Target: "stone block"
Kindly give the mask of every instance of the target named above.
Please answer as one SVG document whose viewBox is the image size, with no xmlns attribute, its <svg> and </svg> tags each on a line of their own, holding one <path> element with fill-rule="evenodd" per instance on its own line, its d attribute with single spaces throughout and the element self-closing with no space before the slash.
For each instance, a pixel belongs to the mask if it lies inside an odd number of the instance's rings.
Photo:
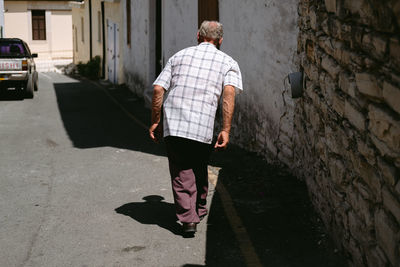
<svg viewBox="0 0 400 267">
<path fill-rule="evenodd" d="M 354 52 L 352 52 L 350 53 L 351 67 L 354 68 L 354 71 L 361 71 L 364 67 L 365 69 L 365 56 L 359 54 Z"/>
<path fill-rule="evenodd" d="M 328 72 L 328 73 L 332 78 L 332 79 L 336 80 L 337 77 L 341 70 L 341 68 L 335 61 L 335 60 L 328 56 L 324 56 L 326 57 L 323 57 L 321 62 L 321 66 L 324 70 Z"/>
<path fill-rule="evenodd" d="M 374 34 L 370 33 L 368 33 L 364 35 L 362 39 L 362 43 L 364 50 L 371 54 L 376 58 L 382 61 L 387 50 L 388 42 L 386 38 L 379 35 Z"/>
<path fill-rule="evenodd" d="M 369 105 L 369 110 L 368 114 L 369 120 L 369 129 L 378 139 L 382 141 L 396 153 L 400 153 L 400 121 L 396 120 L 389 114 L 383 110 L 373 105 Z"/>
<path fill-rule="evenodd" d="M 397 183 L 397 184 L 395 188 L 396 193 L 399 195 L 400 195 L 400 181 L 398 182 Z"/>
<path fill-rule="evenodd" d="M 344 165 L 342 161 L 337 159 L 331 159 L 329 163 L 329 168 L 331 177 L 333 182 L 341 187 L 342 183 L 344 182 L 345 174 L 346 170 Z"/>
<path fill-rule="evenodd" d="M 350 0 L 344 0 L 343 3 L 344 8 L 350 11 L 350 13 L 354 14 L 358 13 L 361 8 L 363 4 L 363 1 L 357 0 L 358 1 Z"/>
<path fill-rule="evenodd" d="M 330 35 L 330 31 L 328 23 L 329 19 L 328 18 L 324 18 L 326 19 L 322 20 L 321 24 L 321 28 L 323 32 L 327 35 Z"/>
<path fill-rule="evenodd" d="M 395 224 L 383 210 L 378 210 L 375 214 L 375 227 L 378 244 L 383 250 L 385 254 L 388 258 L 390 262 L 393 266 L 398 266 L 399 261 L 398 260 L 398 243 L 396 239 L 397 233 L 398 233 L 398 229 Z"/>
<path fill-rule="evenodd" d="M 378 167 L 386 183 L 390 186 L 395 186 L 396 183 L 399 178 L 400 175 L 398 171 L 394 165 L 387 163 L 384 159 L 379 157 L 377 163 L 378 161 Z"/>
<path fill-rule="evenodd" d="M 342 154 L 343 150 L 340 143 L 339 144 L 340 139 L 338 138 L 336 133 L 331 127 L 327 126 L 325 126 L 325 130 L 326 144 L 329 149 L 331 153 L 334 153 L 339 155 Z"/>
<path fill-rule="evenodd" d="M 374 75 L 367 73 L 356 73 L 355 75 L 355 79 L 357 87 L 360 93 L 364 94 L 364 95 L 372 97 L 378 99 L 382 99 L 382 91 L 381 87 L 380 87 L 377 79 Z"/>
<path fill-rule="evenodd" d="M 374 12 L 374 16 L 371 19 L 372 26 L 374 30 L 381 32 L 390 33 L 394 33 L 394 32 L 396 28 L 396 23 L 394 23 L 392 4 L 398 0 L 393 0 L 388 2 L 384 1 L 368 1 L 370 2 Z"/>
<path fill-rule="evenodd" d="M 399 84 L 400 84 L 400 75 L 398 75 L 392 72 L 391 74 L 390 72 L 390 76 L 393 82 Z"/>
<path fill-rule="evenodd" d="M 352 54 L 351 50 L 347 49 L 343 44 L 343 46 L 342 48 L 335 51 L 335 59 L 339 61 L 343 66 L 347 67 L 351 67 L 352 61 Z"/>
<path fill-rule="evenodd" d="M 388 157 L 394 159 L 395 159 L 395 165 L 396 163 L 396 159 L 400 158 L 400 153 L 398 153 L 394 152 L 391 148 L 390 149 L 386 143 L 380 140 L 375 136 L 371 133 L 369 133 L 369 136 L 372 142 L 379 152 L 382 157 Z"/>
<path fill-rule="evenodd" d="M 357 145 L 358 151 L 360 154 L 364 156 L 364 157 L 370 165 L 374 165 L 376 162 L 376 158 L 375 151 L 372 147 L 368 145 L 360 139 L 357 140 Z"/>
<path fill-rule="evenodd" d="M 363 183 L 359 181 L 355 181 L 353 182 L 354 186 L 357 190 L 362 196 L 363 198 L 367 200 L 374 201 L 375 199 L 375 198 L 370 189 Z"/>
<path fill-rule="evenodd" d="M 353 189 L 349 189 L 346 195 L 347 195 L 347 199 L 353 209 L 362 220 L 365 224 L 365 225 L 368 229 L 369 230 L 373 229 L 374 224 L 373 213 L 371 212 L 372 208 L 372 204 L 371 204 L 360 195 L 357 191 Z M 368 241 L 371 241 L 372 239 L 370 236 Z"/>
<path fill-rule="evenodd" d="M 331 105 L 332 101 L 332 100 L 336 86 L 336 85 L 335 81 L 331 78 L 331 76 L 327 74 L 328 73 L 322 71 L 320 74 L 319 79 L 319 83 L 322 93 L 324 96 L 327 103 Z"/>
<path fill-rule="evenodd" d="M 317 31 L 319 26 L 317 14 L 315 10 L 315 8 L 311 8 L 308 15 L 309 15 L 310 23 L 311 28 L 315 31 Z"/>
<path fill-rule="evenodd" d="M 328 163 L 328 151 L 327 151 L 325 143 L 326 143 L 325 138 L 319 138 L 316 142 L 315 147 L 315 151 L 321 160 L 326 164 Z"/>
<path fill-rule="evenodd" d="M 353 211 L 348 212 L 348 218 L 349 228 L 351 235 L 360 243 L 365 246 L 373 242 L 373 237 L 371 233 L 370 233 L 365 225 L 363 220 Z"/>
<path fill-rule="evenodd" d="M 348 101 L 346 99 L 345 104 L 345 116 L 353 126 L 355 126 L 358 130 L 362 132 L 363 131 L 366 129 L 365 125 L 366 119 L 365 115 L 361 112 Z"/>
<path fill-rule="evenodd" d="M 395 3 L 393 7 L 393 11 L 395 18 L 397 22 L 397 25 L 400 25 L 400 1 L 395 1 Z"/>
<path fill-rule="evenodd" d="M 341 141 L 342 145 L 344 149 L 348 150 L 349 148 L 350 143 L 353 137 L 353 136 L 350 132 L 350 135 L 348 132 L 341 128 L 340 127 L 337 131 L 338 133 L 338 137 Z M 348 130 L 350 129 L 345 129 Z"/>
<path fill-rule="evenodd" d="M 337 5 L 336 0 L 325 0 L 325 4 L 326 10 L 330 13 L 335 13 L 337 9 Z"/>
<path fill-rule="evenodd" d="M 347 249 L 351 255 L 352 265 L 350 265 L 350 267 L 363 266 L 365 266 L 365 263 L 363 259 L 363 253 L 360 247 L 359 242 L 359 241 L 352 238 L 350 238 L 349 241 L 347 248 Z"/>
<path fill-rule="evenodd" d="M 344 110 L 345 102 L 344 98 L 338 95 L 339 94 L 334 94 L 332 103 L 332 107 L 338 114 L 338 115 L 342 117 L 344 114 Z"/>
<path fill-rule="evenodd" d="M 376 171 L 373 166 L 369 165 L 365 160 L 363 160 L 360 156 L 353 154 L 350 155 L 354 171 L 360 176 L 363 182 L 367 185 L 369 189 L 373 194 L 375 199 L 378 201 L 381 199 L 381 183 L 380 178 L 376 173 Z M 371 199 L 371 196 L 367 198 Z"/>
<path fill-rule="evenodd" d="M 380 248 L 381 247 L 376 246 L 376 247 L 370 249 L 366 251 L 366 258 L 368 266 L 369 267 L 386 266 L 388 265 L 388 261 L 384 253 Z"/>
<path fill-rule="evenodd" d="M 394 110 L 398 113 L 400 114 L 400 88 L 397 87 L 385 81 L 383 85 L 383 98 L 388 105 Z"/>
<path fill-rule="evenodd" d="M 349 42 L 351 42 L 352 36 L 352 25 L 343 23 L 341 26 L 340 32 L 339 39 L 342 40 Z"/>
<path fill-rule="evenodd" d="M 334 54 L 334 47 L 333 43 L 332 38 L 325 36 L 323 36 L 318 39 L 318 44 L 328 55 L 333 56 Z"/>
<path fill-rule="evenodd" d="M 314 44 L 311 40 L 307 40 L 306 43 L 306 54 L 309 61 L 313 63 L 316 61 L 315 52 L 315 48 Z"/>
<path fill-rule="evenodd" d="M 400 224 L 400 204 L 399 200 L 394 197 L 392 193 L 385 187 L 382 191 L 382 195 L 383 203 L 384 207 L 391 212 L 391 213 L 396 219 L 398 224 Z"/>
<path fill-rule="evenodd" d="M 396 66 L 400 66 L 400 43 L 399 39 L 393 38 L 390 41 L 390 56 L 393 61 L 398 65 Z"/>
<path fill-rule="evenodd" d="M 341 90 L 349 95 L 354 98 L 356 95 L 356 84 L 353 78 L 349 74 L 345 72 L 341 72 L 339 75 L 339 87 Z"/>
<path fill-rule="evenodd" d="M 313 81 L 318 81 L 319 74 L 318 69 L 315 65 L 308 63 L 304 63 L 303 66 L 304 71 L 308 78 Z"/>
</svg>

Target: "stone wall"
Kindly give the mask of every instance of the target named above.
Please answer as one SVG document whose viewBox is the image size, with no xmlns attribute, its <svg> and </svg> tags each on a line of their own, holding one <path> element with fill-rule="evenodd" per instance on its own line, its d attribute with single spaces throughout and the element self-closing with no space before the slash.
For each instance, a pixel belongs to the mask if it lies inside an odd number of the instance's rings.
<svg viewBox="0 0 400 267">
<path fill-rule="evenodd" d="M 400 1 L 379 0 L 299 0 L 299 25 L 298 50 L 305 75 L 305 91 L 301 100 L 296 100 L 294 116 L 294 170 L 304 177 L 309 189 L 312 201 L 338 245 L 348 252 L 351 266 L 400 266 L 400 69 Z"/>
</svg>

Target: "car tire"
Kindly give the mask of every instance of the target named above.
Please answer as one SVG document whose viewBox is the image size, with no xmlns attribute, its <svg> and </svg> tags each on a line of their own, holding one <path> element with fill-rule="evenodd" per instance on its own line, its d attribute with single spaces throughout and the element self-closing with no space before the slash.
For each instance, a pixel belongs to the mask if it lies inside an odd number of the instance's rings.
<svg viewBox="0 0 400 267">
<path fill-rule="evenodd" d="M 33 99 L 34 97 L 34 85 L 32 79 L 29 79 L 26 86 L 25 93 L 25 97 L 29 99 Z"/>
<path fill-rule="evenodd" d="M 34 91 L 38 91 L 38 74 L 39 73 L 35 72 L 34 79 Z"/>
<path fill-rule="evenodd" d="M 35 82 L 34 87 L 34 91 L 38 91 L 38 82 Z"/>
</svg>

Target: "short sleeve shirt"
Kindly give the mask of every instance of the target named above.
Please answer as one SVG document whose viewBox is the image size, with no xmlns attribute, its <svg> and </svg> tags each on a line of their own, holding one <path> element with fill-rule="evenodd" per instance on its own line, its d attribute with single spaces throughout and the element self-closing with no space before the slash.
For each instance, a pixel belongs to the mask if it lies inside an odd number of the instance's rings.
<svg viewBox="0 0 400 267">
<path fill-rule="evenodd" d="M 224 86 L 229 85 L 234 86 L 237 92 L 242 91 L 242 79 L 240 70 L 236 61 L 226 54 L 218 49 L 211 43 L 204 42 L 196 46 L 187 48 L 180 51 L 170 58 L 165 67 L 153 84 L 161 86 L 167 91 L 165 97 L 163 106 L 164 116 L 164 137 L 169 136 L 176 136 L 210 144 L 212 141 L 215 117 L 220 97 L 223 91 Z"/>
</svg>

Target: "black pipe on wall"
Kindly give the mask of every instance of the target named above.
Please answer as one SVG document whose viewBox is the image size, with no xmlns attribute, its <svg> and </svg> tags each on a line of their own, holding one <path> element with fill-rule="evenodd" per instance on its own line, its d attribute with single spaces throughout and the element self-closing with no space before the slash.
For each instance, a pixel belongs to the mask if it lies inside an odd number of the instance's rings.
<svg viewBox="0 0 400 267">
<path fill-rule="evenodd" d="M 89 0 L 89 35 L 90 33 L 89 38 L 89 45 L 90 47 L 89 46 L 90 54 L 90 61 L 92 58 L 92 4 L 91 0 Z"/>
</svg>

